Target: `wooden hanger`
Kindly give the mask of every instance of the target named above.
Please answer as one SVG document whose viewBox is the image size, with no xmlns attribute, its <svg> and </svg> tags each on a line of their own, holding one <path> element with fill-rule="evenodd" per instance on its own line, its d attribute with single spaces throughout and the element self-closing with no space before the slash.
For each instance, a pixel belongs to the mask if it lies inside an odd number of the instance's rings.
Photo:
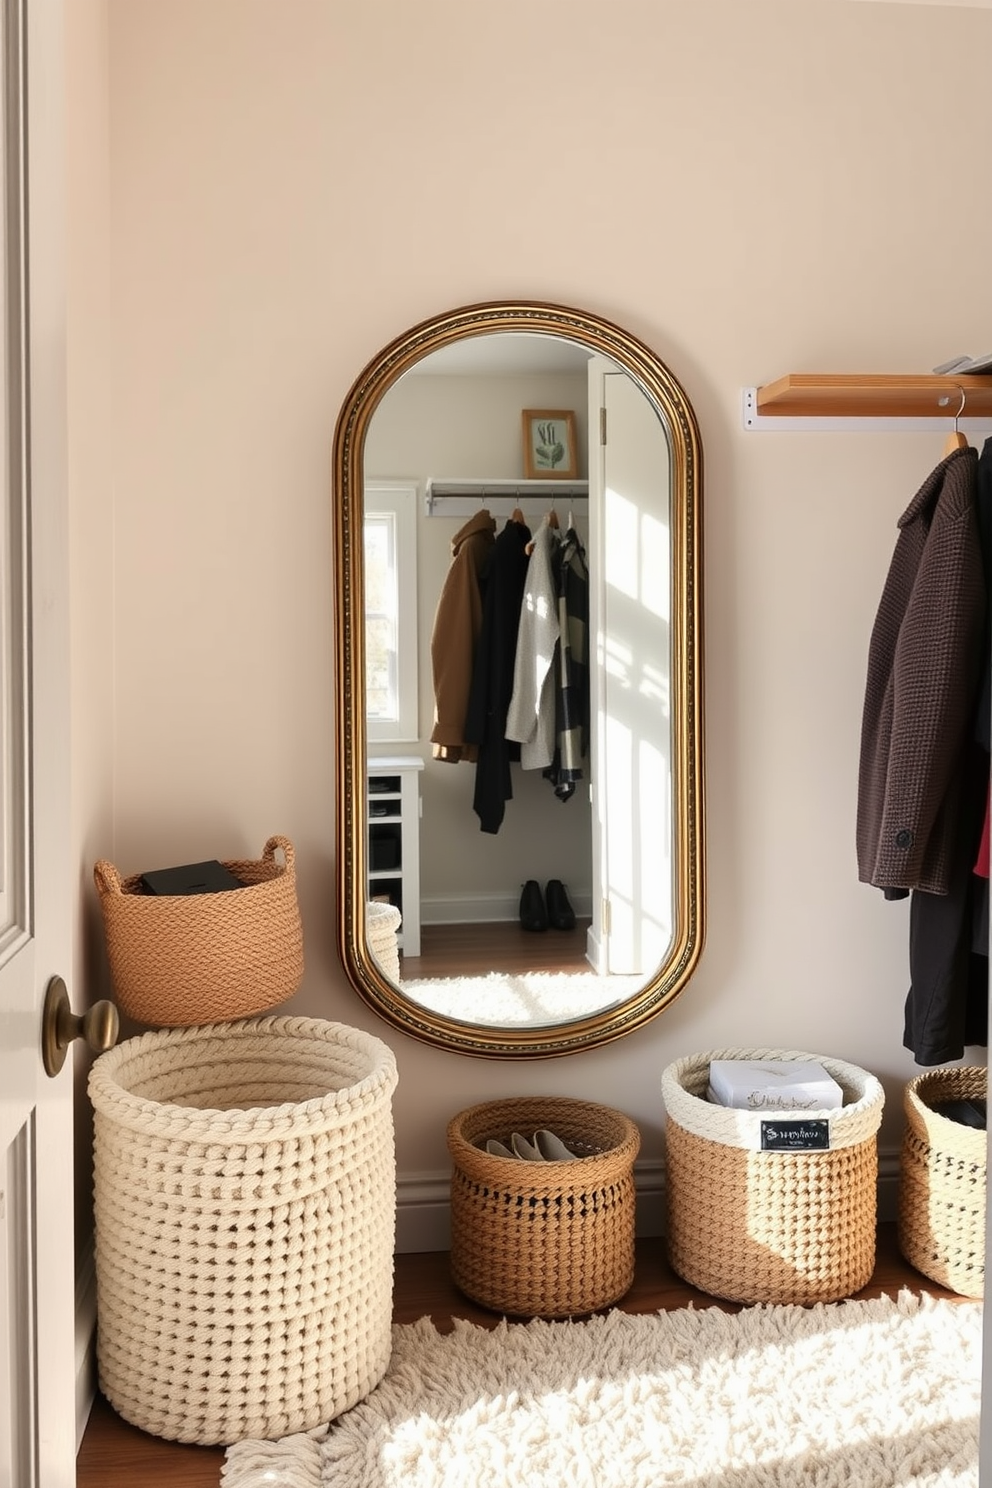
<svg viewBox="0 0 992 1488">
<path fill-rule="evenodd" d="M 559 529 L 559 520 L 553 504 L 545 518 L 545 525 L 550 528 L 555 529 Z M 525 553 L 529 555 L 532 553 L 536 543 L 532 540 L 525 545 Z"/>
<path fill-rule="evenodd" d="M 519 507 L 515 507 L 511 513 L 511 520 L 521 525 L 526 525 L 524 514 Z"/>
<path fill-rule="evenodd" d="M 966 398 L 965 390 L 959 387 L 961 401 L 958 409 L 954 417 L 954 429 L 947 437 L 943 451 L 943 459 L 958 450 L 969 447 L 966 435 L 958 429 L 958 421 L 965 408 Z"/>
</svg>

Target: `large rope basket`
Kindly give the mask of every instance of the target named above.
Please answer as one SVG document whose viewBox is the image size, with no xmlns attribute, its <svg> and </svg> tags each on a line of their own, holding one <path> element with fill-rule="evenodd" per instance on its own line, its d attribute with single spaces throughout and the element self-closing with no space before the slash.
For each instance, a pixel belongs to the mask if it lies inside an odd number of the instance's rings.
<svg viewBox="0 0 992 1488">
<path fill-rule="evenodd" d="M 94 878 L 101 906 L 109 964 L 115 996 L 122 1009 L 137 1022 L 157 1027 L 193 1026 L 240 1019 L 272 1009 L 292 996 L 302 981 L 304 971 L 302 929 L 297 899 L 294 849 L 287 837 L 275 836 L 267 840 L 260 860 L 228 860 L 223 865 L 245 886 L 217 892 L 185 895 L 157 895 L 142 893 L 140 874 L 123 878 L 114 865 L 102 859 L 94 865 Z M 275 858 L 281 848 L 284 864 Z"/>
<path fill-rule="evenodd" d="M 394 1055 L 384 1043 L 362 1031 L 316 1018 L 270 1017 L 197 1029 L 149 1031 L 97 1057 L 88 1081 L 95 1112 L 95 1201 L 99 1384 L 115 1411 L 140 1429 L 172 1441 L 226 1445 L 245 1438 L 276 1438 L 317 1427 L 358 1403 L 378 1384 L 390 1360 L 395 1203 L 395 1162 L 391 1096 L 397 1079 Z"/>
<path fill-rule="evenodd" d="M 958 1100 L 986 1100 L 987 1070 L 980 1066 L 930 1070 L 907 1083 L 904 1094 L 905 1127 L 901 1152 L 897 1233 L 901 1254 L 921 1273 L 958 1294 L 978 1299 L 984 1296 L 987 1141 L 986 1131 L 961 1124 L 932 1108 L 942 1102 Z"/>
<path fill-rule="evenodd" d="M 867 1284 L 874 1270 L 877 1196 L 877 1138 L 884 1102 L 883 1088 L 874 1076 L 848 1063 L 805 1052 L 760 1049 L 719 1051 L 689 1056 L 669 1065 L 662 1075 L 662 1096 L 667 1115 L 665 1131 L 669 1259 L 678 1276 L 711 1295 L 746 1303 L 804 1304 L 840 1300 Z M 762 1123 L 794 1119 L 796 1112 L 760 1112 L 722 1107 L 705 1099 L 711 1059 L 816 1060 L 843 1089 L 843 1106 L 835 1110 L 802 1111 L 802 1121 L 827 1122 L 829 1145 L 825 1150 L 762 1150 Z"/>
<path fill-rule="evenodd" d="M 608 1107 L 562 1097 L 522 1097 L 481 1104 L 460 1113 L 448 1124 L 447 1139 L 454 1166 L 451 1184 L 451 1261 L 453 1281 L 465 1295 L 493 1310 L 512 1315 L 552 1318 L 585 1314 L 610 1306 L 628 1292 L 634 1277 L 635 1194 L 632 1166 L 640 1144 L 639 1130 L 627 1116 Z M 489 1137 L 508 1145 L 515 1131 L 530 1138 L 538 1129 L 552 1130 L 577 1157 L 569 1161 L 537 1162 L 491 1155 L 484 1148 Z"/>
</svg>

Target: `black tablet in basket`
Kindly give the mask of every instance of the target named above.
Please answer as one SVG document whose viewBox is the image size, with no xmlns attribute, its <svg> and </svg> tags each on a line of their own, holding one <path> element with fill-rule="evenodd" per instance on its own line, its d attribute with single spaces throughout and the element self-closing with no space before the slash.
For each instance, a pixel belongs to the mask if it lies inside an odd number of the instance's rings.
<svg viewBox="0 0 992 1488">
<path fill-rule="evenodd" d="M 153 871 L 141 875 L 140 880 L 143 892 L 154 895 L 181 896 L 217 892 L 244 887 L 243 883 L 239 880 L 217 859 Z"/>
</svg>

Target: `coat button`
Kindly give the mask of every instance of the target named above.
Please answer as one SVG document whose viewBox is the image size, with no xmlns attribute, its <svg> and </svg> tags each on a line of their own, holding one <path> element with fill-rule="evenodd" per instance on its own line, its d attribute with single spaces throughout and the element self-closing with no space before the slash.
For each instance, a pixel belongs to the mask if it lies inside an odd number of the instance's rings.
<svg viewBox="0 0 992 1488">
<path fill-rule="evenodd" d="M 914 836 L 912 831 L 904 828 L 896 832 L 894 839 L 895 844 L 898 848 L 905 849 L 913 846 Z"/>
</svg>

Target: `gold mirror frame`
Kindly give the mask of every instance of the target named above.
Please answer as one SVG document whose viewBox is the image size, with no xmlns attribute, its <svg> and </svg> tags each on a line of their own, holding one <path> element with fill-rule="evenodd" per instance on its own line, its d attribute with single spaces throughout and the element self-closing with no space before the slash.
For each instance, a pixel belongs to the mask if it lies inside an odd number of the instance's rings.
<svg viewBox="0 0 992 1488">
<path fill-rule="evenodd" d="M 344 401 L 336 424 L 333 453 L 333 568 L 335 589 L 337 942 L 344 967 L 355 990 L 376 1013 L 404 1034 L 448 1051 L 485 1058 L 549 1058 L 591 1049 L 633 1032 L 667 1008 L 685 987 L 700 957 L 704 935 L 705 893 L 702 685 L 701 523 L 702 451 L 695 415 L 683 390 L 668 368 L 635 336 L 593 314 L 545 302 L 509 301 L 476 303 L 419 323 L 387 345 L 362 371 Z M 366 929 L 366 825 L 364 819 L 366 757 L 364 595 L 364 443 L 371 418 L 391 385 L 416 362 L 456 341 L 501 332 L 542 334 L 570 340 L 612 360 L 641 387 L 666 423 L 671 455 L 672 591 L 671 675 L 675 905 L 673 939 L 664 961 L 636 994 L 594 1015 L 566 1024 L 527 1029 L 476 1026 L 440 1016 L 408 999 L 384 975 L 369 947 Z"/>
</svg>

